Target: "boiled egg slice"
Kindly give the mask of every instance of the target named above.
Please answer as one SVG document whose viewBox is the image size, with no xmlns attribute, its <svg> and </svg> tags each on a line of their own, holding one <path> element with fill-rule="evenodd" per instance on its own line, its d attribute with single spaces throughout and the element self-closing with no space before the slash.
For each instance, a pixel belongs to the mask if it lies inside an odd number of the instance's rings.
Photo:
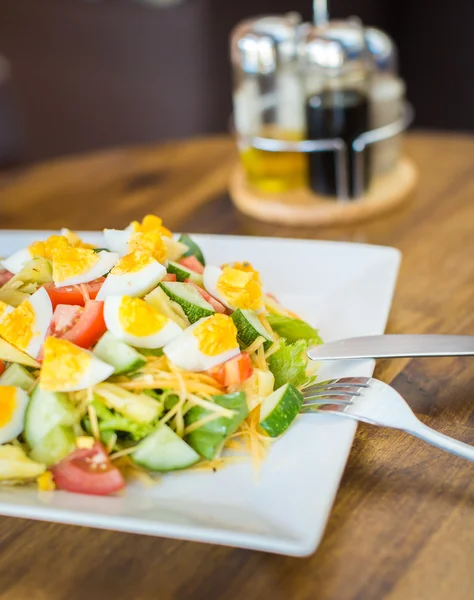
<svg viewBox="0 0 474 600">
<path fill-rule="evenodd" d="M 166 268 L 148 254 L 140 251 L 136 251 L 127 255 L 120 259 L 109 273 L 98 294 L 96 300 L 103 300 L 108 296 L 120 296 L 125 295 L 133 297 L 139 297 L 144 295 L 156 287 L 166 274 Z"/>
<path fill-rule="evenodd" d="M 182 329 L 174 322 L 160 313 L 157 309 L 141 299 L 128 296 L 107 296 L 104 302 L 104 317 L 107 328 L 120 340 L 136 347 L 152 349 L 160 348 L 182 335 Z"/>
<path fill-rule="evenodd" d="M 6 316 L 12 312 L 13 312 L 14 308 L 6 303 L 2 301 L 0 301 L 0 324 Z"/>
<path fill-rule="evenodd" d="M 237 330 L 231 318 L 227 315 L 217 314 L 201 319 L 184 331 L 182 336 L 168 344 L 163 349 L 164 353 L 171 362 L 178 367 L 188 371 L 198 372 L 207 370 L 236 356 L 240 353 L 237 337 Z"/>
<path fill-rule="evenodd" d="M 51 391 L 68 392 L 82 390 L 93 386 L 105 380 L 113 374 L 114 367 L 98 359 L 90 352 L 81 348 L 66 340 L 49 336 L 44 342 L 44 357 L 40 373 L 39 384 L 42 389 Z"/>
<path fill-rule="evenodd" d="M 40 257 L 50 259 L 52 259 L 53 253 L 61 249 L 67 248 L 69 245 L 67 238 L 61 235 L 52 235 L 44 241 L 39 241 L 35 242 L 28 247 L 18 251 L 13 254 L 8 258 L 2 261 L 2 266 L 12 273 L 17 274 L 34 258 Z"/>
<path fill-rule="evenodd" d="M 105 251 L 95 252 L 91 249 L 67 247 L 59 250 L 53 253 L 52 270 L 53 281 L 56 286 L 61 287 L 90 282 L 107 273 L 114 267 L 119 258 L 118 254 Z"/>
<path fill-rule="evenodd" d="M 24 427 L 25 414 L 29 401 L 29 397 L 27 393 L 19 387 L 9 386 L 0 386 L 0 444 L 4 444 L 13 440 L 23 431 Z"/>
<path fill-rule="evenodd" d="M 45 289 L 41 287 L 27 300 L 23 301 L 18 307 L 8 313 L 0 322 L 0 336 L 17 348 L 34 358 L 38 356 L 41 347 L 52 318 L 53 312 L 51 301 Z"/>
<path fill-rule="evenodd" d="M 224 266 L 223 268 L 212 265 L 207 265 L 204 270 L 203 277 L 203 281 L 206 291 L 220 301 L 228 308 L 232 310 L 241 309 L 247 309 L 259 312 L 264 311 L 263 294 L 262 287 L 259 275 L 255 270 L 244 270 L 230 266 Z"/>
<path fill-rule="evenodd" d="M 105 229 L 104 234 L 106 247 L 115 252 L 121 256 L 137 251 L 145 252 L 163 265 L 167 265 L 167 247 L 163 237 L 159 231 L 145 231 L 147 232 L 128 230 L 111 230 Z"/>
</svg>

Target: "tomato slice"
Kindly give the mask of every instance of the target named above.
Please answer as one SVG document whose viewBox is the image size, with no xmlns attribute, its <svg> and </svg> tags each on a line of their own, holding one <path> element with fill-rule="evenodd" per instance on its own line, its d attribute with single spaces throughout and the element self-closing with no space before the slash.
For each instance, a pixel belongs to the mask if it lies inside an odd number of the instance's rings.
<svg viewBox="0 0 474 600">
<path fill-rule="evenodd" d="M 14 274 L 5 269 L 0 269 L 0 287 L 1 287 L 7 283 L 14 275 Z"/>
<path fill-rule="evenodd" d="M 177 277 L 176 274 L 168 273 L 167 273 L 162 280 L 162 281 L 175 282 L 177 281 Z"/>
<path fill-rule="evenodd" d="M 6 366 L 5 368 L 5 364 L 4 362 L 0 360 L 0 375 L 1 375 L 5 372 Z"/>
<path fill-rule="evenodd" d="M 206 291 L 198 285 L 188 279 L 184 279 L 186 283 L 189 283 L 195 287 L 203 298 L 210 304 L 211 304 L 216 312 L 224 314 L 228 311 L 225 306 L 212 296 Z"/>
<path fill-rule="evenodd" d="M 53 282 L 43 285 L 50 298 L 54 308 L 60 304 L 66 304 L 80 306 L 84 306 L 86 301 L 86 295 L 91 301 L 95 299 L 105 279 L 103 276 L 91 282 L 87 283 L 82 286 L 76 285 L 60 287 L 56 287 Z"/>
<path fill-rule="evenodd" d="M 200 274 L 204 274 L 204 267 L 202 263 L 194 256 L 188 256 L 190 257 L 185 257 L 179 260 L 179 264 L 187 268 L 196 273 Z"/>
<path fill-rule="evenodd" d="M 71 492 L 95 495 L 108 495 L 125 487 L 125 481 L 120 471 L 113 466 L 102 444 L 96 442 L 92 448 L 76 450 L 60 462 L 51 468 L 57 488 Z"/>
<path fill-rule="evenodd" d="M 90 300 L 86 302 L 85 307 L 68 305 L 58 305 L 54 311 L 52 321 L 46 335 L 65 339 L 83 348 L 87 349 L 97 343 L 106 330 L 106 326 L 103 315 L 103 301 Z M 41 349 L 37 361 L 42 362 L 43 354 Z"/>
<path fill-rule="evenodd" d="M 236 386 L 241 384 L 251 376 L 253 372 L 253 368 L 249 354 L 243 351 L 241 354 L 209 370 L 208 374 L 216 380 L 222 387 Z"/>
</svg>

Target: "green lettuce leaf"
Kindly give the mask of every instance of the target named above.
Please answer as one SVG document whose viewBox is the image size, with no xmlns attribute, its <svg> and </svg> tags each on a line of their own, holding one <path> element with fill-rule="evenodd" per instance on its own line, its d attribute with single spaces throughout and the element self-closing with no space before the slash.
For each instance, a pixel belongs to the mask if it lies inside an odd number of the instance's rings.
<svg viewBox="0 0 474 600">
<path fill-rule="evenodd" d="M 137 423 L 119 414 L 115 411 L 108 409 L 101 401 L 93 400 L 92 405 L 96 411 L 99 423 L 99 428 L 101 435 L 111 431 L 116 432 L 128 433 L 133 440 L 137 441 L 143 438 L 151 432 L 154 428 L 154 424 L 149 424 Z"/>
<path fill-rule="evenodd" d="M 318 330 L 312 327 L 304 321 L 299 319 L 269 314 L 267 317 L 268 322 L 273 330 L 280 336 L 286 339 L 289 344 L 302 340 L 311 341 L 312 345 L 321 344 L 322 342 Z"/>
<path fill-rule="evenodd" d="M 278 351 L 271 355 L 268 359 L 269 369 L 273 374 L 275 379 L 274 388 L 275 390 L 287 383 L 291 383 L 297 387 L 301 387 L 311 381 L 313 378 L 309 377 L 306 372 L 308 360 L 306 353 L 308 346 L 308 342 L 301 340 L 296 341 L 295 343 L 289 344 L 283 338 L 279 340 L 280 347 Z"/>
</svg>

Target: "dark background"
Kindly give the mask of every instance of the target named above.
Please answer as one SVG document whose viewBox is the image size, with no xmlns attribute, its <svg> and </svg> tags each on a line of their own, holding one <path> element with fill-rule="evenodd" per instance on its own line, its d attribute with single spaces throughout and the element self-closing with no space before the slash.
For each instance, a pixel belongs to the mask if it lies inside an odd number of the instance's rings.
<svg viewBox="0 0 474 600">
<path fill-rule="evenodd" d="M 132 0 L 0 0 L 0 53 L 8 58 L 13 69 L 9 90 L 0 90 L 0 158 L 9 154 L 22 159 L 33 160 L 116 145 L 143 143 L 226 130 L 230 109 L 231 78 L 228 54 L 228 36 L 231 29 L 240 19 L 262 13 L 281 13 L 297 9 L 308 20 L 311 15 L 312 0 L 189 0 L 178 6 L 158 8 Z M 332 18 L 359 15 L 365 23 L 383 28 L 393 36 L 399 48 L 401 72 L 408 85 L 408 94 L 417 111 L 416 126 L 441 129 L 474 130 L 474 1 L 468 0 L 330 0 Z M 17 113 L 16 130 L 12 133 L 12 109 Z"/>
</svg>

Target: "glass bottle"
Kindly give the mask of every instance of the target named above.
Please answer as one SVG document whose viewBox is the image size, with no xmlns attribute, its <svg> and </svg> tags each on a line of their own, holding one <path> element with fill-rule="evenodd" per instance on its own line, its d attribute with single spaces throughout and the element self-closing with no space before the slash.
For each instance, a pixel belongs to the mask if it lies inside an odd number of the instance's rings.
<svg viewBox="0 0 474 600">
<path fill-rule="evenodd" d="M 283 16 L 269 16 L 245 21 L 236 27 L 231 36 L 231 55 L 234 73 L 234 122 L 241 159 L 246 172 L 248 183 L 259 191 L 277 193 L 304 186 L 307 180 L 307 165 L 305 155 L 293 152 L 274 152 L 254 147 L 251 139 L 256 137 L 287 141 L 301 141 L 305 134 L 304 101 L 303 88 L 297 61 L 297 44 L 300 16 L 294 13 Z"/>
</svg>

